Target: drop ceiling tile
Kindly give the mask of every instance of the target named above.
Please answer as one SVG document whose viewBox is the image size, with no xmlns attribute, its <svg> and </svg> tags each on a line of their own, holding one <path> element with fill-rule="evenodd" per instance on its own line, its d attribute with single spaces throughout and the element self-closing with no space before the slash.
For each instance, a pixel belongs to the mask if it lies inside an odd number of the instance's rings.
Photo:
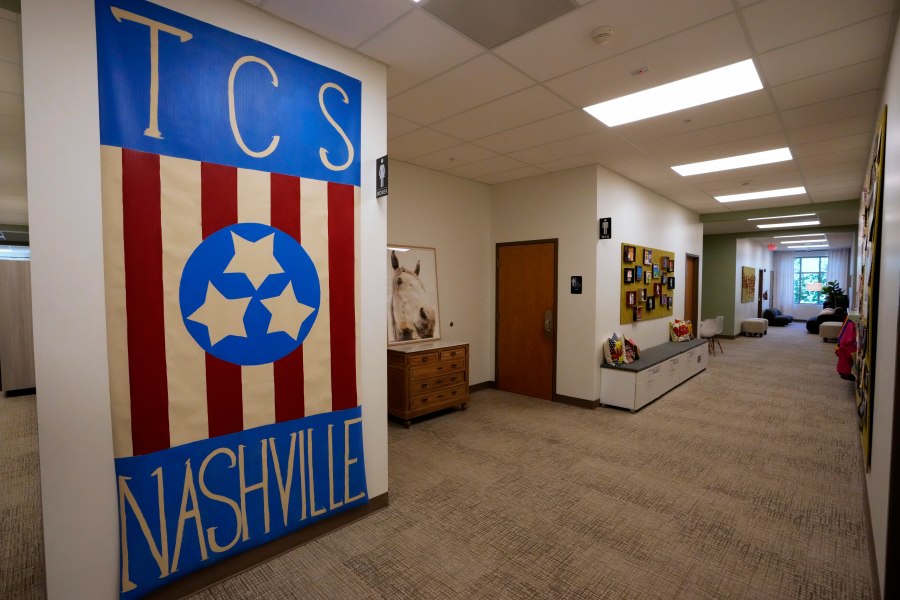
<svg viewBox="0 0 900 600">
<path fill-rule="evenodd" d="M 824 184 L 846 181 L 854 177 L 857 177 L 861 187 L 865 171 L 855 167 L 840 168 L 833 166 L 817 166 L 804 169 L 804 174 L 807 179 L 813 178 L 817 183 Z"/>
<path fill-rule="evenodd" d="M 585 133 L 606 128 L 602 124 L 581 109 L 575 109 L 549 118 L 538 120 L 522 126 L 478 139 L 478 144 L 500 153 L 508 153 L 579 135 Z"/>
<path fill-rule="evenodd" d="M 515 92 L 530 86 L 532 82 L 528 78 L 490 54 L 484 54 L 470 61 L 390 99 L 388 103 L 388 112 L 421 124 L 430 124 Z"/>
<path fill-rule="evenodd" d="M 520 169 L 529 166 L 521 162 L 505 156 L 498 156 L 496 157 L 447 170 L 446 172 L 450 174 L 462 177 L 476 179 L 490 175 L 511 171 L 515 169 Z"/>
<path fill-rule="evenodd" d="M 496 154 L 489 150 L 470 144 L 463 144 L 410 160 L 410 162 L 419 166 L 441 171 L 494 157 Z"/>
<path fill-rule="evenodd" d="M 884 54 L 892 19 L 877 17 L 848 27 L 785 47 L 761 54 L 758 59 L 761 73 L 767 85 L 774 86 L 877 58 Z"/>
<path fill-rule="evenodd" d="M 857 168 L 860 173 L 864 173 L 866 168 L 866 163 L 869 153 L 868 148 L 857 148 L 838 152 L 811 156 L 797 159 L 797 162 L 804 171 L 811 168 L 823 166 L 840 166 L 849 169 Z"/>
<path fill-rule="evenodd" d="M 27 201 L 24 192 L 20 194 L 4 193 L 0 191 L 0 222 L 9 225 L 28 225 L 27 212 Z"/>
<path fill-rule="evenodd" d="M 480 182 L 491 185 L 546 174 L 547 172 L 539 168 L 532 166 L 528 166 L 517 169 L 478 177 L 475 178 Z"/>
<path fill-rule="evenodd" d="M 15 117 L 0 115 L 0 136 L 19 136 L 24 137 L 25 133 L 25 129 L 24 116 Z"/>
<path fill-rule="evenodd" d="M 448 26 L 425 11 L 413 10 L 358 47 L 360 51 L 389 65 L 387 76 L 389 98 L 444 71 L 462 63 L 484 52 L 483 48 Z"/>
<path fill-rule="evenodd" d="M 731 3 L 725 0 L 682 0 L 676 3 L 669 0 L 645 0 L 639 4 L 609 0 L 597 0 L 558 18 L 495 49 L 497 54 L 539 81 L 543 81 L 586 66 L 734 11 Z M 592 40 L 591 32 L 599 26 L 612 26 L 615 31 L 609 43 L 600 46 Z"/>
<path fill-rule="evenodd" d="M 816 103 L 870 90 L 876 90 L 881 88 L 884 63 L 883 57 L 871 60 L 808 77 L 771 88 L 776 104 L 783 110 Z"/>
<path fill-rule="evenodd" d="M 643 141 L 695 131 L 740 120 L 748 119 L 773 114 L 774 110 L 770 98 L 764 90 L 750 93 L 712 103 L 611 128 L 618 136 L 634 141 Z"/>
<path fill-rule="evenodd" d="M 570 110 L 572 106 L 541 86 L 534 86 L 433 124 L 432 128 L 466 140 L 474 140 L 488 135 L 517 127 L 536 120 L 543 119 Z"/>
<path fill-rule="evenodd" d="M 8 62 L 0 61 L 0 92 L 4 92 L 21 95 L 23 91 L 22 69 L 20 65 Z"/>
<path fill-rule="evenodd" d="M 387 136 L 389 140 L 412 132 L 420 128 L 420 125 L 394 115 L 388 114 L 387 117 Z"/>
<path fill-rule="evenodd" d="M 664 137 L 651 139 L 653 151 L 662 154 L 666 154 L 686 149 L 714 145 L 718 143 L 731 142 L 776 133 L 782 131 L 782 125 L 776 114 L 772 113 L 762 116 L 739 120 L 715 126 Z M 649 139 L 643 143 L 650 143 Z"/>
<path fill-rule="evenodd" d="M 865 115 L 860 115 L 826 123 L 790 130 L 788 134 L 792 144 L 800 144 L 821 141 L 863 133 L 873 132 L 877 116 L 876 112 Z"/>
<path fill-rule="evenodd" d="M 749 58 L 751 51 L 744 38 L 743 31 L 736 17 L 732 14 L 617 55 L 546 82 L 547 86 L 577 106 L 583 107 L 688 77 Z M 648 71 L 639 75 L 631 75 L 634 70 L 648 66 Z"/>
<path fill-rule="evenodd" d="M 508 154 L 513 158 L 531 164 L 541 164 L 564 158 L 590 153 L 610 147 L 611 143 L 609 135 L 604 130 L 585 134 L 520 151 Z M 621 145 L 620 141 L 615 145 Z"/>
<path fill-rule="evenodd" d="M 23 96 L 20 94 L 15 94 L 7 92 L 0 92 L 0 115 L 4 116 L 24 118 L 24 107 Z"/>
<path fill-rule="evenodd" d="M 426 128 L 422 128 L 411 133 L 403 135 L 388 141 L 388 152 L 391 157 L 403 161 L 410 161 L 414 158 L 423 156 L 440 150 L 459 145 L 460 141 L 445 134 Z"/>
<path fill-rule="evenodd" d="M 757 52 L 764 52 L 823 34 L 880 15 L 885 15 L 886 20 L 893 7 L 892 0 L 872 0 L 864 2 L 848 2 L 844 0 L 792 0 L 780 2 L 762 2 L 744 10 L 743 16 Z"/>
<path fill-rule="evenodd" d="M 21 44 L 20 23 L 4 19 L 0 19 L 0 61 L 12 62 L 17 64 L 21 64 Z"/>
<path fill-rule="evenodd" d="M 673 166 L 718 159 L 780 148 L 788 146 L 788 141 L 784 133 L 773 133 L 765 135 L 694 148 L 686 148 L 663 154 L 659 153 L 659 158 L 667 164 Z M 654 154 L 651 141 L 643 146 L 649 153 Z"/>
<path fill-rule="evenodd" d="M 607 161 L 615 157 L 622 158 L 639 158 L 643 155 L 640 151 L 629 145 L 621 145 L 617 146 L 611 146 L 592 152 L 541 163 L 538 166 L 548 171 L 561 171 L 587 165 L 605 165 Z"/>
<path fill-rule="evenodd" d="M 791 149 L 792 153 L 795 158 L 800 158 L 809 156 L 813 156 L 857 148 L 861 148 L 868 152 L 872 142 L 872 135 L 868 133 L 863 133 L 803 144 L 792 144 Z"/>
<path fill-rule="evenodd" d="M 391 23 L 404 13 L 412 9 L 412 5 L 406 0 L 357 0 L 353 2 L 323 2 L 319 0 L 266 0 L 262 7 L 266 11 L 345 46 L 354 48 Z"/>
<path fill-rule="evenodd" d="M 878 91 L 871 91 L 788 110 L 781 113 L 785 126 L 789 129 L 795 129 L 850 117 L 862 114 L 870 114 L 877 109 L 880 103 L 881 95 Z"/>
</svg>

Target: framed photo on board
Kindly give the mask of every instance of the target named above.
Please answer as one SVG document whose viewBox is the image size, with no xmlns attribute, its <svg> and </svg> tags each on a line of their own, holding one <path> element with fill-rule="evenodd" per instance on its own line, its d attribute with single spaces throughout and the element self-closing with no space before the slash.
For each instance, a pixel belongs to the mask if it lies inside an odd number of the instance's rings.
<svg viewBox="0 0 900 600">
<path fill-rule="evenodd" d="M 623 262 L 628 263 L 634 263 L 636 255 L 636 247 L 627 245 L 623 249 Z"/>
<path fill-rule="evenodd" d="M 623 283 L 628 284 L 634 283 L 635 279 L 634 278 L 634 268 L 624 268 L 623 273 Z"/>
</svg>

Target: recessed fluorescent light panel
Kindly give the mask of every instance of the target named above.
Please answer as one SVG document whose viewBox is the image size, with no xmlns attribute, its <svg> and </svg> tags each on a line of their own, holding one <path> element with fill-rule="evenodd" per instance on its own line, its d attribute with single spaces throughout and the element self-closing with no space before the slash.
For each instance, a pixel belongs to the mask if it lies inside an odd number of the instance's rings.
<svg viewBox="0 0 900 600">
<path fill-rule="evenodd" d="M 745 193 L 720 196 L 714 196 L 716 200 L 722 203 L 760 199 L 798 195 L 806 193 L 805 187 L 796 187 L 792 188 L 786 188 L 773 190 Z"/>
<path fill-rule="evenodd" d="M 592 116 L 611 127 L 681 110 L 762 89 L 762 84 L 751 58 L 744 61 L 652 88 L 583 108 Z"/>
<path fill-rule="evenodd" d="M 788 238 L 811 237 L 817 237 L 826 235 L 821 233 L 808 233 L 806 234 L 797 234 L 787 235 L 773 236 L 774 239 Z"/>
<path fill-rule="evenodd" d="M 812 220 L 808 221 L 801 221 L 786 223 L 758 224 L 756 227 L 762 229 L 782 228 L 789 227 L 812 226 L 819 225 L 821 221 L 817 220 Z"/>
<path fill-rule="evenodd" d="M 822 238 L 823 239 L 807 240 L 792 240 L 782 241 L 779 243 L 788 245 L 795 244 L 807 244 L 826 243 L 828 239 Z"/>
<path fill-rule="evenodd" d="M 785 215 L 768 217 L 748 218 L 747 221 L 765 220 L 802 217 L 815 216 L 815 213 L 802 213 L 804 214 Z M 784 235 L 780 237 L 785 237 Z"/>
<path fill-rule="evenodd" d="M 787 246 L 788 249 L 812 249 L 823 248 L 827 248 L 830 246 L 827 244 L 823 244 L 819 245 L 811 245 L 791 246 Z"/>
<path fill-rule="evenodd" d="M 682 176 L 687 176 L 721 171 L 760 165 L 784 161 L 793 159 L 788 147 L 754 153 L 671 167 Z"/>
</svg>

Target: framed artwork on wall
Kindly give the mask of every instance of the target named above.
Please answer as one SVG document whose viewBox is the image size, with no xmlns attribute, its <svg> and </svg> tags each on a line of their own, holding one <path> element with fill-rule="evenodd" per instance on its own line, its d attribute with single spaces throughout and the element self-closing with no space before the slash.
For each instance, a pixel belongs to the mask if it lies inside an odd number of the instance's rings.
<svg viewBox="0 0 900 600">
<path fill-rule="evenodd" d="M 633 310 L 633 320 L 636 321 L 641 321 L 643 318 L 643 311 L 641 306 L 636 306 Z"/>
<path fill-rule="evenodd" d="M 664 274 L 664 275 L 661 276 L 661 283 L 662 285 L 666 285 L 667 283 L 668 277 L 669 276 Z"/>
<path fill-rule="evenodd" d="M 626 284 L 631 284 L 635 282 L 634 275 L 634 268 L 624 268 L 623 273 L 623 282 Z"/>
<path fill-rule="evenodd" d="M 643 277 L 643 268 L 640 264 L 635 267 L 635 273 L 636 281 L 640 281 Z"/>
<path fill-rule="evenodd" d="M 652 249 L 645 248 L 643 252 L 643 263 L 646 265 L 653 265 L 652 261 L 653 253 Z"/>
<path fill-rule="evenodd" d="M 636 291 L 627 291 L 625 300 L 626 302 L 626 306 L 632 307 L 636 305 Z"/>
<path fill-rule="evenodd" d="M 654 283 L 653 286 L 653 295 L 658 297 L 662 295 L 662 285 L 659 283 Z"/>
<path fill-rule="evenodd" d="M 656 279 L 660 277 L 660 268 L 659 264 L 653 264 L 652 269 L 652 276 L 655 280 Z"/>
<path fill-rule="evenodd" d="M 669 261 L 669 257 L 664 255 L 661 259 L 661 267 L 662 271 L 668 271 Z"/>
<path fill-rule="evenodd" d="M 436 269 L 436 252 L 434 248 L 392 245 L 387 248 L 388 270 L 388 308 L 387 315 L 388 345 L 440 338 L 440 327 L 438 297 L 438 283 Z"/>
<path fill-rule="evenodd" d="M 647 299 L 647 289 L 645 288 L 641 288 L 640 291 L 640 300 L 642 301 L 646 301 Z"/>
<path fill-rule="evenodd" d="M 756 268 L 754 267 L 742 266 L 741 291 L 741 303 L 748 303 L 754 301 L 756 288 Z"/>
<path fill-rule="evenodd" d="M 646 308 L 649 312 L 650 311 L 655 309 L 655 298 L 651 296 L 651 297 L 647 298 L 646 303 Z"/>
<path fill-rule="evenodd" d="M 649 285 L 651 283 L 652 275 L 651 271 L 649 269 L 644 271 L 644 283 L 645 285 Z"/>
<path fill-rule="evenodd" d="M 634 263 L 636 255 L 636 246 L 625 245 L 623 249 L 623 262 L 628 263 Z"/>
<path fill-rule="evenodd" d="M 675 289 L 675 277 L 673 276 L 669 276 L 667 282 L 667 289 Z"/>
</svg>

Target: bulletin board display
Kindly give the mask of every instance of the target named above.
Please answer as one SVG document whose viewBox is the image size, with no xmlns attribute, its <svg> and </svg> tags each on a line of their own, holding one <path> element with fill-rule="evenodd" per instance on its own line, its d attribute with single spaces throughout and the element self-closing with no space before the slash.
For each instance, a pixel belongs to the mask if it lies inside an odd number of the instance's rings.
<svg viewBox="0 0 900 600">
<path fill-rule="evenodd" d="M 675 265 L 675 256 L 673 252 L 639 245 L 623 243 L 621 249 L 621 260 L 620 279 L 621 283 L 620 306 L 620 324 L 663 318 L 673 317 L 674 294 L 676 286 Z"/>
</svg>

